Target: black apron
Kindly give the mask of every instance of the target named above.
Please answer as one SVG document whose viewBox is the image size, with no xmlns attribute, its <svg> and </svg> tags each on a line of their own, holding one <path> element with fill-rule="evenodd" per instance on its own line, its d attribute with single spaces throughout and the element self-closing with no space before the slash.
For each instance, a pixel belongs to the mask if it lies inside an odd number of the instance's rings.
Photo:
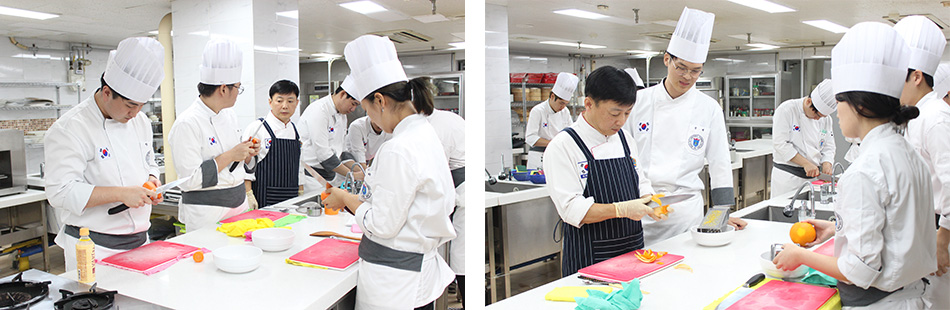
<svg viewBox="0 0 950 310">
<path fill-rule="evenodd" d="M 562 225 L 564 236 L 562 254 L 562 277 L 576 273 L 579 269 L 644 247 L 641 222 L 625 218 L 614 218 L 602 222 L 585 224 L 580 229 L 566 224 Z M 584 197 L 594 197 L 595 203 L 607 204 L 640 198 L 636 168 L 633 160 L 630 156 L 630 150 L 622 132 L 618 132 L 624 149 L 624 157 L 619 158 L 596 160 L 572 127 L 565 130 L 572 137 L 587 159 L 588 167 L 587 184 L 583 192 Z"/>
<path fill-rule="evenodd" d="M 300 163 L 301 144 L 297 130 L 294 124 L 295 139 L 278 139 L 272 129 L 263 118 L 260 118 L 271 139 L 268 153 L 262 161 L 258 163 L 255 173 L 256 180 L 252 182 L 252 189 L 258 203 L 259 207 L 269 206 L 298 196 L 298 171 Z"/>
</svg>

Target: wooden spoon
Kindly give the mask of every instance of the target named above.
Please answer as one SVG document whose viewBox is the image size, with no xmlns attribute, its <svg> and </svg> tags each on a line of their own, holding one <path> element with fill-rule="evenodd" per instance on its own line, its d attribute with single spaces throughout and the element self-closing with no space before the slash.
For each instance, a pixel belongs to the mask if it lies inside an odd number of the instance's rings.
<svg viewBox="0 0 950 310">
<path fill-rule="evenodd" d="M 323 237 L 339 237 L 357 241 L 361 241 L 361 237 L 354 237 L 348 236 L 334 232 L 330 231 L 320 231 L 312 233 L 311 232 L 310 236 Z"/>
</svg>

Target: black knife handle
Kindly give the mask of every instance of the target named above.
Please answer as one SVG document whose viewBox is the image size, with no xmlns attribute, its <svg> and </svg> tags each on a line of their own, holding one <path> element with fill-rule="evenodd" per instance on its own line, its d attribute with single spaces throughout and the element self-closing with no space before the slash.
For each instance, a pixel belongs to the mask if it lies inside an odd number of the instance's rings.
<svg viewBox="0 0 950 310">
<path fill-rule="evenodd" d="M 760 282 L 765 279 L 765 275 L 761 273 L 759 273 L 750 278 L 745 284 L 745 287 L 750 288 L 754 286 Z"/>
<path fill-rule="evenodd" d="M 120 204 L 120 205 L 113 207 L 108 210 L 108 214 L 111 215 L 113 215 L 129 209 L 129 207 L 128 206 L 124 204 Z"/>
</svg>

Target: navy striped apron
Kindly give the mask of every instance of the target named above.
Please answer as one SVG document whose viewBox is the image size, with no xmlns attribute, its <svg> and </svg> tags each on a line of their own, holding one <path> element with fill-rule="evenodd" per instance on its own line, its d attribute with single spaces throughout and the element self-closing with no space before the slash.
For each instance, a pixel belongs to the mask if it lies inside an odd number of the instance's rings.
<svg viewBox="0 0 950 310">
<path fill-rule="evenodd" d="M 586 224 L 579 228 L 564 223 L 563 227 L 564 238 L 562 254 L 562 276 L 575 274 L 579 269 L 644 247 L 641 222 L 625 218 L 614 218 L 602 222 Z M 594 197 L 595 203 L 607 204 L 635 199 L 639 198 L 638 178 L 634 161 L 630 156 L 630 150 L 622 132 L 618 132 L 624 149 L 624 157 L 618 158 L 596 160 L 572 127 L 565 130 L 572 137 L 587 159 L 588 167 L 587 184 L 583 192 L 584 197 Z"/>
<path fill-rule="evenodd" d="M 263 118 L 260 118 L 271 139 L 268 153 L 262 161 L 258 163 L 255 173 L 256 180 L 252 182 L 252 189 L 260 207 L 272 205 L 298 196 L 298 174 L 301 146 L 296 126 L 292 124 L 295 131 L 295 139 L 278 139 L 272 129 Z"/>
</svg>

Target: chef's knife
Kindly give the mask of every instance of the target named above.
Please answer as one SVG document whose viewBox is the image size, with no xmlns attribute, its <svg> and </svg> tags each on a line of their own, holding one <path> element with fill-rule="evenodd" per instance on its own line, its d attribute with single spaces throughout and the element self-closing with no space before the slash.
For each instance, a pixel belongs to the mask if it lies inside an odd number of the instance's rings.
<svg viewBox="0 0 950 310">
<path fill-rule="evenodd" d="M 659 205 L 654 201 L 649 202 L 647 206 L 653 208 L 657 208 L 657 207 L 669 205 L 687 200 L 694 196 L 693 194 L 673 194 L 675 195 L 670 195 L 662 197 L 656 198 L 661 201 Z"/>
<path fill-rule="evenodd" d="M 311 167 L 302 160 L 300 160 L 300 165 L 302 165 L 309 174 L 318 181 L 322 188 L 326 187 L 328 183 L 324 178 Z"/>
<path fill-rule="evenodd" d="M 161 194 L 174 187 L 178 186 L 191 178 L 191 176 L 187 177 L 181 178 L 172 182 L 163 185 L 158 187 L 154 191 L 156 195 Z M 108 210 L 108 215 L 113 215 L 129 209 L 128 205 L 122 204 L 113 207 Z"/>
<path fill-rule="evenodd" d="M 823 181 L 830 182 L 832 181 L 834 177 L 831 175 L 822 173 L 817 176 L 818 179 Z"/>
<path fill-rule="evenodd" d="M 721 310 L 726 309 L 753 291 L 752 287 L 760 282 L 765 279 L 765 274 L 760 273 L 753 276 L 740 288 L 736 290 L 724 299 L 716 308 L 716 310 Z"/>
</svg>

